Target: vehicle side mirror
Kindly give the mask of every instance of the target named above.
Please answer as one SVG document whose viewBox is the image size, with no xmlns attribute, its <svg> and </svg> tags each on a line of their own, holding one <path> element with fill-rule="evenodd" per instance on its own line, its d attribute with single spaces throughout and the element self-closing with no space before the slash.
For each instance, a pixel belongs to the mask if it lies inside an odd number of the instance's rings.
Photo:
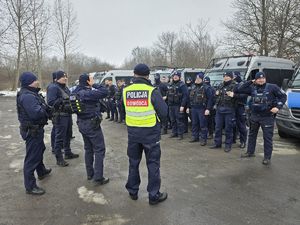
<svg viewBox="0 0 300 225">
<path fill-rule="evenodd" d="M 285 80 L 284 78 L 282 84 L 282 88 L 285 92 L 288 88 L 289 86 L 289 79 L 285 78 Z"/>
</svg>

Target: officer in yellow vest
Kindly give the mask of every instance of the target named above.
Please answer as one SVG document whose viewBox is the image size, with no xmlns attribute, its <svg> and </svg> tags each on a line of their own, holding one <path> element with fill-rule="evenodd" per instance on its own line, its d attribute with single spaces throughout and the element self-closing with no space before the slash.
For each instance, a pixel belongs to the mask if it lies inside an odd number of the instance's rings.
<svg viewBox="0 0 300 225">
<path fill-rule="evenodd" d="M 160 159 L 161 153 L 160 144 L 161 122 L 167 120 L 167 106 L 158 90 L 153 87 L 149 79 L 150 70 L 148 66 L 144 64 L 137 64 L 134 69 L 134 74 L 133 83 L 125 88 L 123 91 L 123 97 L 126 114 L 126 122 L 128 133 L 128 145 L 127 154 L 129 158 L 129 172 L 126 187 L 132 200 L 137 200 L 140 182 L 139 165 L 142 158 L 143 150 L 145 154 L 148 171 L 148 183 L 147 190 L 149 194 L 149 204 L 154 205 L 166 200 L 168 196 L 166 192 L 160 192 L 160 186 L 161 182 L 160 173 Z"/>
</svg>

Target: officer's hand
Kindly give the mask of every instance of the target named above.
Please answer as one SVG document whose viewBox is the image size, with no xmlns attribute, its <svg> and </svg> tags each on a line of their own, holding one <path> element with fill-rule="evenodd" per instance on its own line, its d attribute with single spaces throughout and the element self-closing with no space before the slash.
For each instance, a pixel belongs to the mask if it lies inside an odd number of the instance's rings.
<svg viewBox="0 0 300 225">
<path fill-rule="evenodd" d="M 91 79 L 87 80 L 87 83 L 90 84 L 88 85 L 92 87 L 94 83 L 94 80 L 93 79 L 89 80 Z"/>
<path fill-rule="evenodd" d="M 188 107 L 186 110 L 186 113 L 189 113 L 190 111 L 190 109 Z"/>
<path fill-rule="evenodd" d="M 180 108 L 180 112 L 184 112 L 184 107 L 181 106 Z"/>
<path fill-rule="evenodd" d="M 280 110 L 276 107 L 273 107 L 270 111 L 275 114 Z"/>
<path fill-rule="evenodd" d="M 234 97 L 234 93 L 235 92 L 229 91 L 225 93 L 230 97 Z"/>
<path fill-rule="evenodd" d="M 219 90 L 217 90 L 215 94 L 215 95 L 219 95 Z"/>
<path fill-rule="evenodd" d="M 210 115 L 210 111 L 207 109 L 206 108 L 204 115 L 206 116 Z"/>
<path fill-rule="evenodd" d="M 163 100 L 166 100 L 167 98 L 167 96 L 165 96 L 164 95 Z"/>
</svg>

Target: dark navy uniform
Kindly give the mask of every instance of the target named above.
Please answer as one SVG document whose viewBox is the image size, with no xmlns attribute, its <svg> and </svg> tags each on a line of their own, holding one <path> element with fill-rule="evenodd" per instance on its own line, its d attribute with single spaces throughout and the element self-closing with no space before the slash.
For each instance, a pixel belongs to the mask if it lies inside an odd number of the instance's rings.
<svg viewBox="0 0 300 225">
<path fill-rule="evenodd" d="M 117 90 L 116 86 L 112 84 L 111 86 L 108 86 L 108 97 L 107 95 L 109 109 L 110 109 L 111 116 L 110 121 L 118 121 L 118 115 L 116 105 L 115 98 L 115 94 L 117 91 Z"/>
<path fill-rule="evenodd" d="M 117 108 L 117 112 L 118 116 L 116 117 L 120 120 L 117 122 L 122 123 L 125 119 L 125 111 L 124 106 L 122 100 L 122 93 L 125 85 L 123 84 L 120 86 L 118 86 L 117 90 L 114 97 L 115 99 L 115 103 Z"/>
<path fill-rule="evenodd" d="M 51 138 L 51 143 L 52 153 L 55 154 L 54 147 L 55 149 L 55 126 L 52 122 Z M 56 72 L 53 72 L 52 75 L 53 82 L 52 82 L 47 86 L 46 90 L 48 90 L 50 88 L 54 88 L 51 86 L 55 85 L 56 76 Z"/>
<path fill-rule="evenodd" d="M 149 194 L 149 204 L 156 204 L 166 199 L 168 194 L 160 192 L 161 179 L 160 176 L 160 158 L 161 154 L 160 143 L 160 135 L 161 125 L 159 121 L 165 121 L 167 118 L 167 106 L 157 89 L 153 89 L 151 82 L 143 77 L 135 77 L 133 80 L 133 84 L 125 88 L 123 94 L 124 103 L 126 111 L 126 121 L 128 133 L 128 145 L 127 154 L 129 158 L 129 172 L 126 187 L 132 199 L 137 201 L 140 182 L 139 166 L 142 156 L 143 150 L 145 153 L 148 172 L 148 183 L 147 190 Z M 155 113 L 151 110 L 146 113 L 142 113 L 144 116 L 141 121 L 140 119 L 135 117 L 141 114 L 140 113 L 128 111 L 128 110 L 133 108 L 138 111 L 140 107 L 133 107 L 137 103 L 144 103 L 141 105 L 145 106 L 146 110 L 151 106 L 153 106 Z M 148 76 L 150 72 L 149 68 L 144 64 L 139 64 L 135 67 L 134 74 L 145 74 L 142 76 Z M 152 90 L 151 95 L 145 96 L 141 99 L 138 95 L 126 96 L 127 93 L 139 92 L 144 89 L 144 93 L 148 93 Z M 145 120 L 149 116 L 151 116 L 151 123 L 155 122 L 153 126 L 148 127 L 143 125 Z M 137 86 L 138 90 L 130 90 Z M 131 123 L 136 123 L 137 125 L 131 125 Z"/>
<path fill-rule="evenodd" d="M 210 87 L 202 82 L 203 83 L 197 84 L 195 83 L 192 88 L 190 92 L 189 102 L 190 102 L 192 121 L 192 142 L 201 140 L 201 145 L 205 145 L 207 141 L 208 126 L 207 121 L 207 115 L 205 115 L 205 110 L 211 111 L 211 110 L 213 106 L 213 100 L 214 96 L 212 91 Z"/>
<path fill-rule="evenodd" d="M 98 84 L 93 84 L 93 90 L 86 82 L 89 78 L 89 76 L 84 74 L 80 76 L 79 82 L 80 82 L 79 86 L 75 89 L 73 93 L 77 95 L 83 105 L 83 111 L 77 114 L 77 123 L 79 130 L 82 135 L 84 143 L 85 154 L 85 158 L 86 170 L 88 179 L 93 179 L 97 183 L 102 184 L 105 179 L 103 176 L 103 163 L 105 155 L 105 145 L 104 138 L 100 124 L 102 120 L 101 110 L 99 100 L 105 98 L 108 93 L 107 89 L 103 86 Z"/>
<path fill-rule="evenodd" d="M 212 139 L 213 137 L 214 130 L 215 126 L 215 110 L 213 107 L 210 111 L 210 113 L 207 117 L 208 125 L 208 139 Z M 211 86 L 210 81 L 210 79 L 207 75 L 205 78 L 204 76 L 204 81 L 208 86 L 213 94 L 214 97 L 215 95 L 215 89 Z M 215 97 L 213 100 L 213 105 L 215 105 Z"/>
<path fill-rule="evenodd" d="M 287 97 L 286 95 L 277 85 L 268 83 L 262 84 L 264 85 L 253 84 L 252 81 L 248 81 L 236 90 L 237 92 L 247 94 L 251 96 L 250 111 L 251 109 L 250 123 L 250 127 L 248 139 L 247 153 L 243 157 L 249 157 L 254 156 L 257 139 L 258 130 L 261 126 L 263 132 L 264 146 L 264 159 L 263 164 L 268 164 L 271 158 L 273 147 L 273 139 L 274 125 L 275 115 L 270 110 L 275 107 L 281 109 L 286 101 Z M 263 72 L 258 72 L 256 77 L 260 76 L 264 76 Z"/>
<path fill-rule="evenodd" d="M 246 117 L 247 119 L 246 114 L 245 107 L 247 103 L 247 99 L 248 95 L 244 94 L 236 93 L 235 91 L 234 95 L 236 99 L 235 116 L 235 125 L 233 129 L 233 143 L 237 142 L 236 141 L 237 133 L 239 133 L 240 145 L 241 148 L 245 148 L 247 140 L 247 136 Z M 238 75 L 235 79 L 235 81 L 237 81 L 238 85 L 237 83 L 236 89 L 242 85 L 243 84 L 240 77 Z"/>
<path fill-rule="evenodd" d="M 228 96 L 227 92 L 233 92 L 234 89 L 236 84 L 233 80 L 232 80 L 225 82 L 225 81 L 220 85 L 218 87 L 216 91 L 216 116 L 215 121 L 216 125 L 215 130 L 214 144 L 213 148 L 220 148 L 222 144 L 222 130 L 225 125 L 225 152 L 230 152 L 233 139 L 233 120 L 235 119 L 234 115 L 235 111 L 235 99 L 232 97 Z M 229 76 L 233 76 L 229 74 L 227 75 Z"/>
<path fill-rule="evenodd" d="M 167 103 L 167 97 L 168 87 L 168 83 L 166 83 L 160 82 L 157 88 L 158 88 L 159 91 L 162 97 L 165 98 L 165 102 Z M 169 121 L 169 113 L 168 115 L 168 119 L 163 122 L 162 123 L 162 134 L 167 134 L 168 125 Z"/>
<path fill-rule="evenodd" d="M 28 86 L 37 79 L 33 74 L 29 72 L 24 72 L 20 77 L 20 79 L 22 86 L 21 90 L 17 93 L 17 103 L 18 119 L 20 123 L 20 133 L 22 137 L 26 144 L 26 156 L 25 156 L 23 172 L 24 172 L 24 182 L 27 193 L 32 194 L 42 194 L 46 192 L 37 186 L 36 181 L 34 174 L 34 171 L 36 171 L 39 178 L 43 178 L 47 174 L 51 172 L 51 169 L 46 169 L 43 160 L 43 155 L 45 150 L 44 137 L 44 127 L 47 123 L 49 111 L 43 97 L 37 93 L 41 90 L 38 88 Z"/>
<path fill-rule="evenodd" d="M 72 112 L 69 104 L 69 100 L 70 92 L 67 86 L 56 81 L 54 85 L 48 88 L 47 93 L 47 101 L 50 106 L 53 107 L 54 112 L 53 113 L 53 118 L 52 120 L 55 126 L 55 145 L 54 150 L 58 166 L 66 166 L 69 164 L 63 160 L 62 148 L 64 149 L 65 159 L 77 158 L 78 154 L 72 153 L 70 146 L 71 133 L 72 125 L 72 118 L 71 116 Z M 57 71 L 57 80 L 65 76 L 63 71 Z"/>
<path fill-rule="evenodd" d="M 180 107 L 184 107 L 185 108 L 187 107 L 188 97 L 188 90 L 184 82 L 180 81 L 173 81 L 168 88 L 168 92 L 167 97 L 169 109 L 169 114 L 171 122 L 172 129 L 172 133 L 171 137 L 176 137 L 178 136 L 181 140 L 183 134 L 185 130 L 184 119 L 184 112 L 180 112 Z"/>
</svg>

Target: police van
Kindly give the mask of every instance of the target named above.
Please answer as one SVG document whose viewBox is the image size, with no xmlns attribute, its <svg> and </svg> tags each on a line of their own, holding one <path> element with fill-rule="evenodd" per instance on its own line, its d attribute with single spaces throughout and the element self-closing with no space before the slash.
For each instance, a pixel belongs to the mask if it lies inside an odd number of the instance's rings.
<svg viewBox="0 0 300 225">
<path fill-rule="evenodd" d="M 196 75 L 200 73 L 200 72 L 204 72 L 205 70 L 206 69 L 196 68 L 184 68 L 182 69 L 177 69 L 176 71 L 182 72 L 181 73 L 181 79 L 184 83 L 189 78 L 193 80 L 194 82 L 196 78 Z"/>
<path fill-rule="evenodd" d="M 218 86 L 223 80 L 223 74 L 226 72 L 232 72 L 236 71 L 240 72 L 242 80 L 251 80 L 255 78 L 255 74 L 260 71 L 265 73 L 267 82 L 270 83 L 276 84 L 281 87 L 283 79 L 291 79 L 294 72 L 295 63 L 292 61 L 287 59 L 271 57 L 263 56 L 258 56 L 248 55 L 246 56 L 238 56 L 218 58 L 212 59 L 208 67 L 205 71 L 205 76 L 209 77 L 211 81 L 211 85 Z"/>
<path fill-rule="evenodd" d="M 284 80 L 282 85 L 282 89 L 286 91 L 287 97 L 287 101 L 286 103 L 281 110 L 277 113 L 276 122 L 277 127 L 279 136 L 283 138 L 287 138 L 291 136 L 298 137 L 299 139 L 300 135 L 300 68 L 298 68 L 295 73 L 291 80 L 287 79 Z"/>
<path fill-rule="evenodd" d="M 106 79 L 112 79 L 112 83 L 115 85 L 116 85 L 118 80 L 124 80 L 126 84 L 129 84 L 133 78 L 134 75 L 133 70 L 112 70 L 108 71 L 103 73 L 105 73 L 100 82 L 102 84 L 104 84 Z"/>
</svg>

